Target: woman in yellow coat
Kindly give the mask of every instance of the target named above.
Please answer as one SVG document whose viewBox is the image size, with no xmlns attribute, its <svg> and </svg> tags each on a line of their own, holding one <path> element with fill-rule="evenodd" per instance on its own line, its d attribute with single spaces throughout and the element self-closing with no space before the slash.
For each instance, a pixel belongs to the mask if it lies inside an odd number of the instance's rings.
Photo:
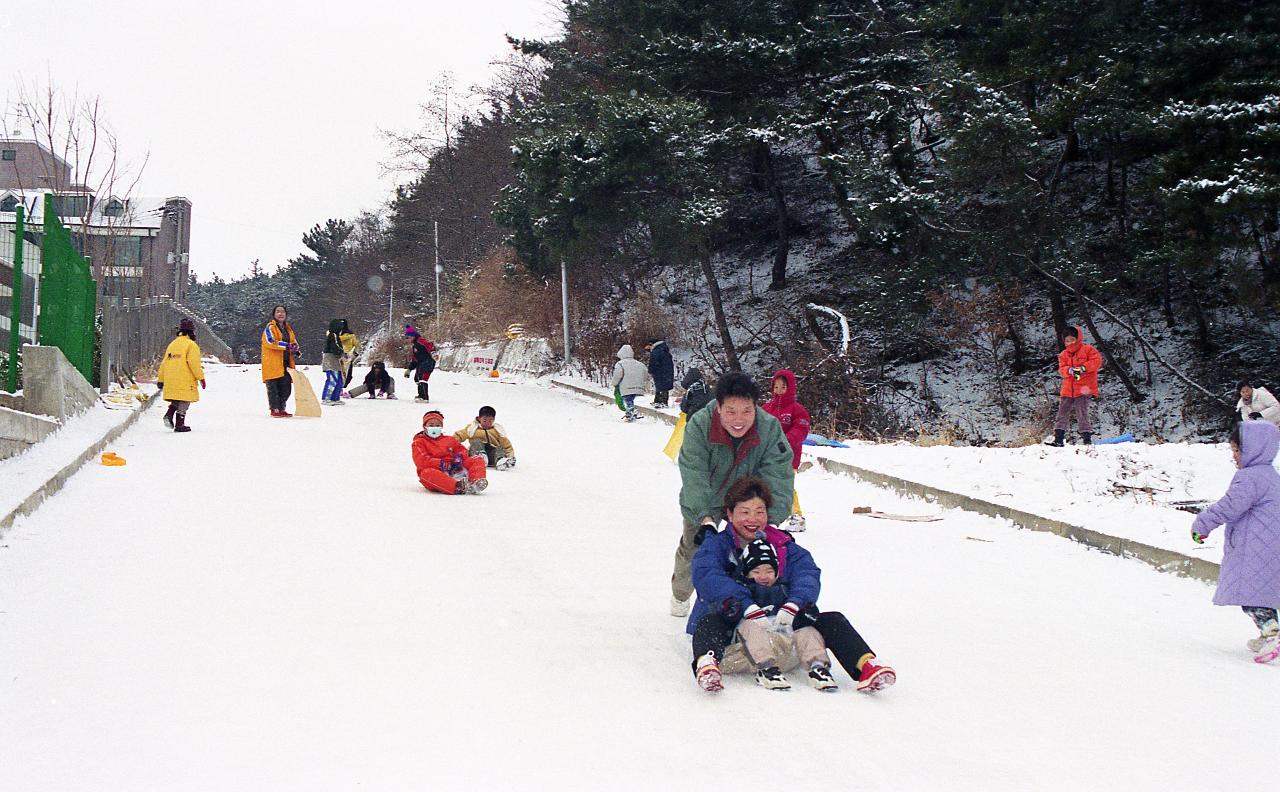
<svg viewBox="0 0 1280 792">
<path fill-rule="evenodd" d="M 185 318 L 180 321 L 177 337 L 168 345 L 157 374 L 157 385 L 163 389 L 163 398 L 169 402 L 169 407 L 163 418 L 163 424 L 177 432 L 188 432 L 191 428 L 184 422 L 190 404 L 199 400 L 199 390 L 197 384 L 202 388 L 206 387 L 205 376 L 202 368 L 200 350 L 195 340 L 195 328 L 192 319 Z"/>
<path fill-rule="evenodd" d="M 270 412 L 272 417 L 293 417 L 285 409 L 292 390 L 292 379 L 287 369 L 296 368 L 295 361 L 300 351 L 292 328 L 287 321 L 287 312 L 283 304 L 273 307 L 272 318 L 262 333 L 261 346 L 261 358 L 262 378 L 267 390 Z"/>
</svg>

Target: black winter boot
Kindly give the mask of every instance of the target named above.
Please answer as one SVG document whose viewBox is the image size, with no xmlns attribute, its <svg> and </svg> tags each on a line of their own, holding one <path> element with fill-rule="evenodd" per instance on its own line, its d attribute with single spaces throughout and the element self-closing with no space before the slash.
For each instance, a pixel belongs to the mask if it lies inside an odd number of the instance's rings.
<svg viewBox="0 0 1280 792">
<path fill-rule="evenodd" d="M 171 403 L 162 419 L 164 427 L 172 429 L 174 427 L 174 416 L 177 410 L 176 405 Z"/>
<path fill-rule="evenodd" d="M 185 425 L 185 413 L 177 412 L 174 419 L 175 424 L 174 429 L 175 432 L 187 432 L 191 431 L 191 427 Z"/>
<path fill-rule="evenodd" d="M 1054 440 L 1051 442 L 1047 442 L 1046 445 L 1057 447 L 1065 447 L 1065 430 L 1055 430 L 1054 435 Z"/>
<path fill-rule="evenodd" d="M 417 399 L 424 402 L 429 400 L 428 389 L 428 383 L 424 381 L 419 381 L 417 384 Z"/>
<path fill-rule="evenodd" d="M 1092 445 L 1092 438 L 1093 434 L 1090 432 L 1081 432 L 1081 437 L 1084 445 Z"/>
</svg>

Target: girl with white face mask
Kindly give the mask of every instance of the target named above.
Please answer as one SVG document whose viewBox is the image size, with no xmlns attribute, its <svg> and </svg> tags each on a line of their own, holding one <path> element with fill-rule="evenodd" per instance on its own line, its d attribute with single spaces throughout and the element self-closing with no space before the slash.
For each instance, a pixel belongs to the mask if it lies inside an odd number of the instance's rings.
<svg viewBox="0 0 1280 792">
<path fill-rule="evenodd" d="M 437 410 L 430 410 L 423 417 L 423 430 L 413 438 L 412 452 L 419 480 L 427 490 L 449 494 L 479 494 L 487 488 L 486 461 L 483 456 L 472 457 L 457 439 L 443 432 L 443 414 Z"/>
</svg>

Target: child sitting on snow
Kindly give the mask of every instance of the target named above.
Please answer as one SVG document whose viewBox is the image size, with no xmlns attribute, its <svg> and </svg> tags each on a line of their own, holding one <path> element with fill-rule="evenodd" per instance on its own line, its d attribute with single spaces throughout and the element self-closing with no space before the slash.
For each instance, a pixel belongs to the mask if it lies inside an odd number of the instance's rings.
<svg viewBox="0 0 1280 792">
<path fill-rule="evenodd" d="M 726 647 L 737 634 L 758 667 L 757 684 L 773 689 L 786 689 L 790 686 L 780 670 L 766 630 L 771 610 L 774 628 L 794 630 L 797 650 L 808 667 L 809 683 L 821 690 L 834 689 L 825 652 L 828 646 L 862 692 L 874 692 L 895 684 L 896 672 L 873 662 L 876 656 L 841 612 L 820 612 L 816 605 L 821 573 L 809 552 L 795 543 L 790 535 L 767 523 L 772 494 L 766 482 L 756 477 L 743 477 L 728 488 L 723 504 L 728 527 L 705 538 L 692 561 L 692 578 L 698 596 L 686 630 L 692 635 L 695 674 L 700 687 L 712 693 L 722 689 L 720 664 Z M 770 562 L 776 563 L 776 572 L 770 575 Z"/>
<path fill-rule="evenodd" d="M 454 433 L 453 437 L 460 442 L 469 444 L 470 453 L 474 455 L 484 455 L 489 466 L 504 470 L 514 467 L 516 460 L 513 447 L 504 429 L 495 423 L 496 411 L 493 407 L 485 405 L 481 407 L 475 420 L 462 429 Z"/>
<path fill-rule="evenodd" d="M 479 494 L 489 486 L 485 474 L 485 460 L 481 457 L 470 457 L 463 446 L 454 438 L 443 433 L 443 414 L 437 410 L 430 410 L 423 417 L 423 430 L 414 436 L 412 444 L 412 453 L 419 480 L 426 489 L 448 494 Z"/>
<path fill-rule="evenodd" d="M 1280 564 L 1276 563 L 1275 554 L 1280 545 L 1280 475 L 1272 465 L 1280 446 L 1280 430 L 1268 421 L 1250 420 L 1237 425 L 1230 435 L 1230 443 L 1237 469 L 1225 495 L 1198 515 L 1191 530 L 1193 540 L 1200 544 L 1218 525 L 1227 524 L 1221 567 L 1213 604 L 1240 606 L 1261 631 L 1259 637 L 1246 642 L 1257 663 L 1269 663 L 1280 657 L 1280 624 L 1277 619 L 1277 610 L 1280 606 Z"/>
<path fill-rule="evenodd" d="M 350 392 L 350 398 L 355 398 L 367 393 L 370 399 L 376 398 L 380 394 L 389 399 L 395 399 L 395 383 L 386 370 L 384 361 L 375 361 L 364 378 L 363 384 L 354 388 Z"/>
<path fill-rule="evenodd" d="M 809 669 L 809 684 L 820 690 L 835 690 L 837 686 L 829 671 L 830 662 L 822 636 L 813 625 L 787 628 L 777 623 L 791 597 L 788 585 L 778 579 L 779 562 L 776 551 L 761 531 L 757 533 L 757 538 L 748 543 L 742 552 L 740 568 L 746 575 L 741 581 L 750 592 L 751 598 L 764 612 L 764 617 L 739 622 L 738 633 L 748 658 L 754 661 L 757 668 L 757 682 L 768 689 L 788 689 L 789 685 L 778 666 L 777 657 L 784 652 L 789 656 L 794 642 L 794 651 L 803 667 Z M 785 638 L 781 643 L 773 638 L 779 635 Z"/>
</svg>

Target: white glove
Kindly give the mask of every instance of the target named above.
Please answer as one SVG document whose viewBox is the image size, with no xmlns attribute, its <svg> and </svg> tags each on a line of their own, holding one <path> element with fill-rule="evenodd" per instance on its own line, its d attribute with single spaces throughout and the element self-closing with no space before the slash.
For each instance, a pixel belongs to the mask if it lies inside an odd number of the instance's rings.
<svg viewBox="0 0 1280 792">
<path fill-rule="evenodd" d="M 745 610 L 742 617 L 745 620 L 752 620 L 763 619 L 767 620 L 767 612 L 755 603 L 751 603 Z"/>
<path fill-rule="evenodd" d="M 795 603 L 789 602 L 785 602 L 778 610 L 774 618 L 774 626 L 780 630 L 791 630 L 795 616 L 799 613 L 799 608 Z"/>
</svg>

